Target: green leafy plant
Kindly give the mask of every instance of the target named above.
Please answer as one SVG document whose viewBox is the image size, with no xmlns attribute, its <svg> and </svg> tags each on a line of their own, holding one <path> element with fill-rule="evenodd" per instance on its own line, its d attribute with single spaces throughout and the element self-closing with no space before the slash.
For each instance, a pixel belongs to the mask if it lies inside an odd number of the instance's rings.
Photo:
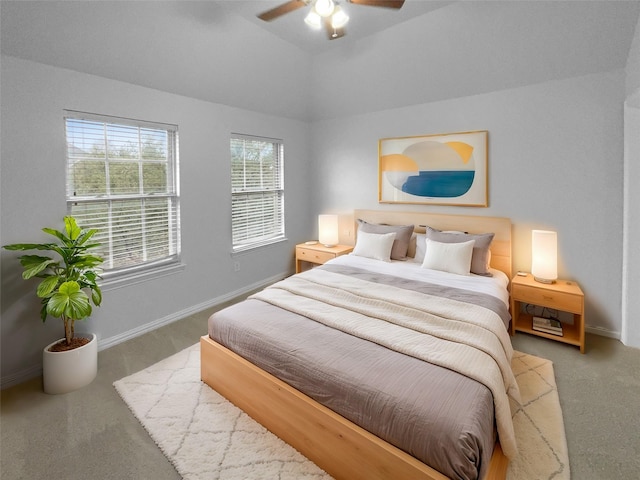
<svg viewBox="0 0 640 480">
<path fill-rule="evenodd" d="M 23 255 L 18 258 L 24 268 L 22 276 L 25 281 L 34 277 L 42 279 L 36 290 L 37 296 L 42 299 L 41 318 L 43 323 L 49 315 L 56 318 L 63 318 L 66 344 L 70 346 L 74 337 L 74 322 L 89 317 L 92 312 L 92 305 L 99 306 L 102 300 L 102 292 L 96 281 L 100 278 L 100 266 L 103 262 L 103 258 L 89 252 L 101 244 L 89 242 L 98 230 L 93 229 L 85 230 L 78 226 L 74 217 L 68 215 L 64 218 L 65 232 L 43 227 L 44 232 L 57 238 L 57 243 L 46 243 L 40 244 L 30 243 L 6 245 L 2 247 L 8 250 L 25 251 L 34 250 L 55 252 L 61 258 L 37 255 Z"/>
</svg>

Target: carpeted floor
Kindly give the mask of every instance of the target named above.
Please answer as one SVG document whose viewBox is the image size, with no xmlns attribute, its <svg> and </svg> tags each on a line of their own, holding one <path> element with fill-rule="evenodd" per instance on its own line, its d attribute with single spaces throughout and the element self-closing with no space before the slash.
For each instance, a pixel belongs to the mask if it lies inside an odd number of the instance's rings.
<svg viewBox="0 0 640 480">
<path fill-rule="evenodd" d="M 132 411 L 184 479 L 275 479 L 290 480 L 330 478 L 327 474 L 292 448 L 273 435 L 200 381 L 199 345 L 196 344 L 139 372 L 114 382 L 114 386 Z M 516 352 L 512 364 L 521 392 L 523 407 L 513 418 L 520 450 L 519 457 L 509 465 L 508 480 L 553 479 L 561 480 L 570 478 L 565 434 L 552 363 L 539 357 Z"/>
</svg>

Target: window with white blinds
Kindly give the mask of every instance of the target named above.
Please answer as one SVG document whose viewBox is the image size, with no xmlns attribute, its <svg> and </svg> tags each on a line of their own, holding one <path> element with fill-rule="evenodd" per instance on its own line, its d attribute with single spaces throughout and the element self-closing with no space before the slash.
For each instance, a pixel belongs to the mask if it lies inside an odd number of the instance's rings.
<svg viewBox="0 0 640 480">
<path fill-rule="evenodd" d="M 104 258 L 105 277 L 162 267 L 179 262 L 180 246 L 180 232 L 178 178 L 178 126 L 66 111 L 65 124 L 67 151 L 67 210 L 83 228 L 94 228 L 99 231 L 94 238 L 100 243 L 100 253 Z"/>
<path fill-rule="evenodd" d="M 240 251 L 279 241 L 285 238 L 284 207 L 283 144 L 281 140 L 236 134 L 232 134 L 230 143 L 231 157 L 232 217 L 232 239 L 233 251 Z"/>
</svg>

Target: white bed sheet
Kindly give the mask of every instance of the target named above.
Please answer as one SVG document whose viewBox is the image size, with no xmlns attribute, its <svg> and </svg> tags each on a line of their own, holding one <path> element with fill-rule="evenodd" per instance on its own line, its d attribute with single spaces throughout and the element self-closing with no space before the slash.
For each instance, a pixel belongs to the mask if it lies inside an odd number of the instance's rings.
<svg viewBox="0 0 640 480">
<path fill-rule="evenodd" d="M 328 263 L 348 266 L 370 270 L 382 274 L 394 275 L 399 277 L 438 284 L 491 295 L 499 299 L 508 307 L 509 305 L 508 278 L 504 272 L 491 268 L 492 277 L 471 274 L 467 276 L 423 268 L 420 263 L 409 261 L 391 261 L 387 262 L 359 256 L 352 254 L 348 254 L 331 259 Z"/>
</svg>

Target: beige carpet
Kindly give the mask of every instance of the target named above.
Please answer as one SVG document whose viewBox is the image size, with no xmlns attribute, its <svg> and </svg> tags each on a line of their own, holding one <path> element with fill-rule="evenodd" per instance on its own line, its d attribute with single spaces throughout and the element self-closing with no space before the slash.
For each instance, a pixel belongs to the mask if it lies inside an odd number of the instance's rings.
<svg viewBox="0 0 640 480">
<path fill-rule="evenodd" d="M 199 479 L 242 480 L 255 479 L 302 480 L 330 479 L 331 477 L 294 449 L 269 432 L 200 381 L 200 360 L 199 343 L 144 370 L 115 382 L 114 386 L 132 411 L 183 478 L 193 480 Z M 519 457 L 509 465 L 508 480 L 561 480 L 570 478 L 565 435 L 552 364 L 547 360 L 516 351 L 512 365 L 521 391 L 523 406 L 514 417 L 516 434 L 520 451 Z"/>
</svg>

